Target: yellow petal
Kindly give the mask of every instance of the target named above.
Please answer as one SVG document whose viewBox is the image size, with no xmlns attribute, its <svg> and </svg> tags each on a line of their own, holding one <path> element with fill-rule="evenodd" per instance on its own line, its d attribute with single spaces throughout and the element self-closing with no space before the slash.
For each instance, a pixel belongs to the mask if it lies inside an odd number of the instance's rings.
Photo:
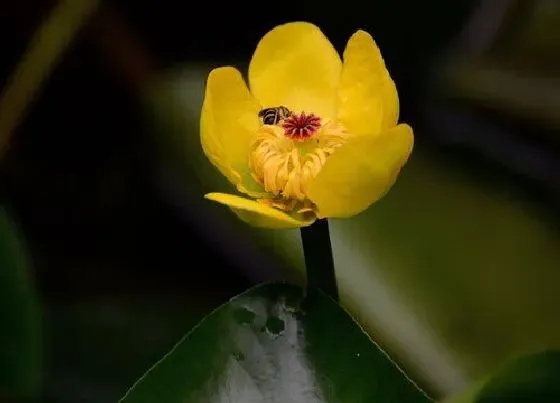
<svg viewBox="0 0 560 403">
<path fill-rule="evenodd" d="M 279 229 L 297 228 L 310 225 L 315 220 L 315 216 L 296 215 L 292 216 L 279 210 L 255 201 L 244 198 L 236 195 L 221 193 L 210 193 L 205 195 L 206 198 L 228 206 L 242 220 L 256 227 Z"/>
<path fill-rule="evenodd" d="M 249 162 L 250 144 L 257 132 L 259 121 L 258 115 L 259 105 L 250 93 L 239 71 L 232 67 L 221 67 L 211 71 L 207 81 L 205 95 L 202 108 L 200 125 L 201 129 L 201 143 L 204 152 L 211 162 L 236 186 L 238 190 L 256 197 L 265 192 L 254 180 L 249 172 Z"/>
<path fill-rule="evenodd" d="M 319 217 L 345 218 L 353 216 L 362 212 L 386 193 L 395 181 L 401 168 L 407 160 L 412 150 L 413 144 L 413 133 L 411 127 L 405 124 L 401 124 L 376 136 L 355 136 L 328 158 L 320 173 L 308 184 L 307 191 L 308 197 L 316 204 Z"/>
<path fill-rule="evenodd" d="M 345 125 L 349 132 L 358 135 L 375 134 L 395 126 L 398 120 L 399 110 L 399 102 L 396 87 L 386 68 L 380 52 L 371 36 L 367 32 L 359 30 L 349 40 L 343 55 L 343 65 L 339 93 L 339 102 L 338 119 Z"/>
<path fill-rule="evenodd" d="M 329 41 L 316 25 L 304 22 L 293 22 L 275 27 L 262 38 L 257 47 L 249 66 L 249 80 L 251 91 L 264 107 L 278 106 L 283 105 L 293 110 L 311 112 L 326 118 L 335 118 L 336 90 L 339 84 L 341 69 L 341 61 L 338 54 Z"/>
</svg>

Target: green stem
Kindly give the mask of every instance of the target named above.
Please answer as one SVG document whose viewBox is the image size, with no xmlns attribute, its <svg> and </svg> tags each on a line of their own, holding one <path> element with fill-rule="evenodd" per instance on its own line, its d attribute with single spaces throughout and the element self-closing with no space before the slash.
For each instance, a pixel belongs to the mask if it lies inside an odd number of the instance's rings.
<svg viewBox="0 0 560 403">
<path fill-rule="evenodd" d="M 334 263 L 327 219 L 322 219 L 317 221 L 310 226 L 301 228 L 301 235 L 305 261 L 306 266 L 307 284 L 307 288 L 319 288 L 337 302 L 339 298 L 334 267 Z"/>
</svg>

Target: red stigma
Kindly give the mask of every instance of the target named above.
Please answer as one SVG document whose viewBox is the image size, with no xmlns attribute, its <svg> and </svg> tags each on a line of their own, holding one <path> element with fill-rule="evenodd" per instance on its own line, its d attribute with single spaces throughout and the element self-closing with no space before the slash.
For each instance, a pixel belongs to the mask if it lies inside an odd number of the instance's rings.
<svg viewBox="0 0 560 403">
<path fill-rule="evenodd" d="M 286 136 L 294 140 L 304 140 L 312 136 L 321 126 L 321 118 L 313 114 L 306 114 L 303 112 L 299 115 L 293 114 L 283 120 L 282 126 L 285 131 Z"/>
</svg>

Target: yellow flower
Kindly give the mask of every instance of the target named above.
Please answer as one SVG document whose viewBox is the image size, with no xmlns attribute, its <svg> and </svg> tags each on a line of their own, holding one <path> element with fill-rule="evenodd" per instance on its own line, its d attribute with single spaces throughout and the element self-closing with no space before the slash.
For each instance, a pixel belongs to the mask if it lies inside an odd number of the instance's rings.
<svg viewBox="0 0 560 403">
<path fill-rule="evenodd" d="M 407 124 L 398 124 L 399 105 L 396 87 L 387 70 L 378 48 L 370 35 L 360 30 L 351 36 L 343 53 L 343 61 L 319 28 L 307 22 L 294 22 L 275 27 L 261 39 L 251 60 L 248 75 L 250 92 L 239 71 L 232 67 L 220 67 L 209 73 L 201 115 L 201 143 L 206 156 L 236 187 L 238 191 L 252 198 L 222 193 L 209 193 L 205 197 L 228 206 L 242 219 L 256 226 L 275 228 L 295 228 L 309 225 L 318 218 L 340 218 L 353 216 L 365 210 L 388 191 L 412 151 L 413 141 L 412 129 Z"/>
</svg>

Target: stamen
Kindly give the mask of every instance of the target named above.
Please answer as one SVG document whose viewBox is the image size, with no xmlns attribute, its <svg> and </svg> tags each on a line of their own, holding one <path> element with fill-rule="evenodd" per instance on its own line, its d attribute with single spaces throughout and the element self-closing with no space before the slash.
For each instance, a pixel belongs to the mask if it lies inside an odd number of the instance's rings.
<svg viewBox="0 0 560 403">
<path fill-rule="evenodd" d="M 320 129 L 321 125 L 321 118 L 311 113 L 306 115 L 304 111 L 300 115 L 294 114 L 289 116 L 283 121 L 282 126 L 285 131 L 285 135 L 293 140 L 304 140 L 310 137 Z"/>
<path fill-rule="evenodd" d="M 321 118 L 313 115 L 306 115 L 302 113 L 294 118 L 290 117 L 284 121 L 294 121 L 288 129 L 281 126 L 264 125 L 260 128 L 257 136 L 252 146 L 252 151 L 249 163 L 253 178 L 265 188 L 273 197 L 269 200 L 263 200 L 262 202 L 285 211 L 293 211 L 304 214 L 310 213 L 314 207 L 307 197 L 306 191 L 307 183 L 319 173 L 329 157 L 336 149 L 344 144 L 347 138 L 346 130 L 341 125 L 328 121 L 320 127 Z M 313 134 L 317 135 L 312 142 L 301 142 Z"/>
</svg>

